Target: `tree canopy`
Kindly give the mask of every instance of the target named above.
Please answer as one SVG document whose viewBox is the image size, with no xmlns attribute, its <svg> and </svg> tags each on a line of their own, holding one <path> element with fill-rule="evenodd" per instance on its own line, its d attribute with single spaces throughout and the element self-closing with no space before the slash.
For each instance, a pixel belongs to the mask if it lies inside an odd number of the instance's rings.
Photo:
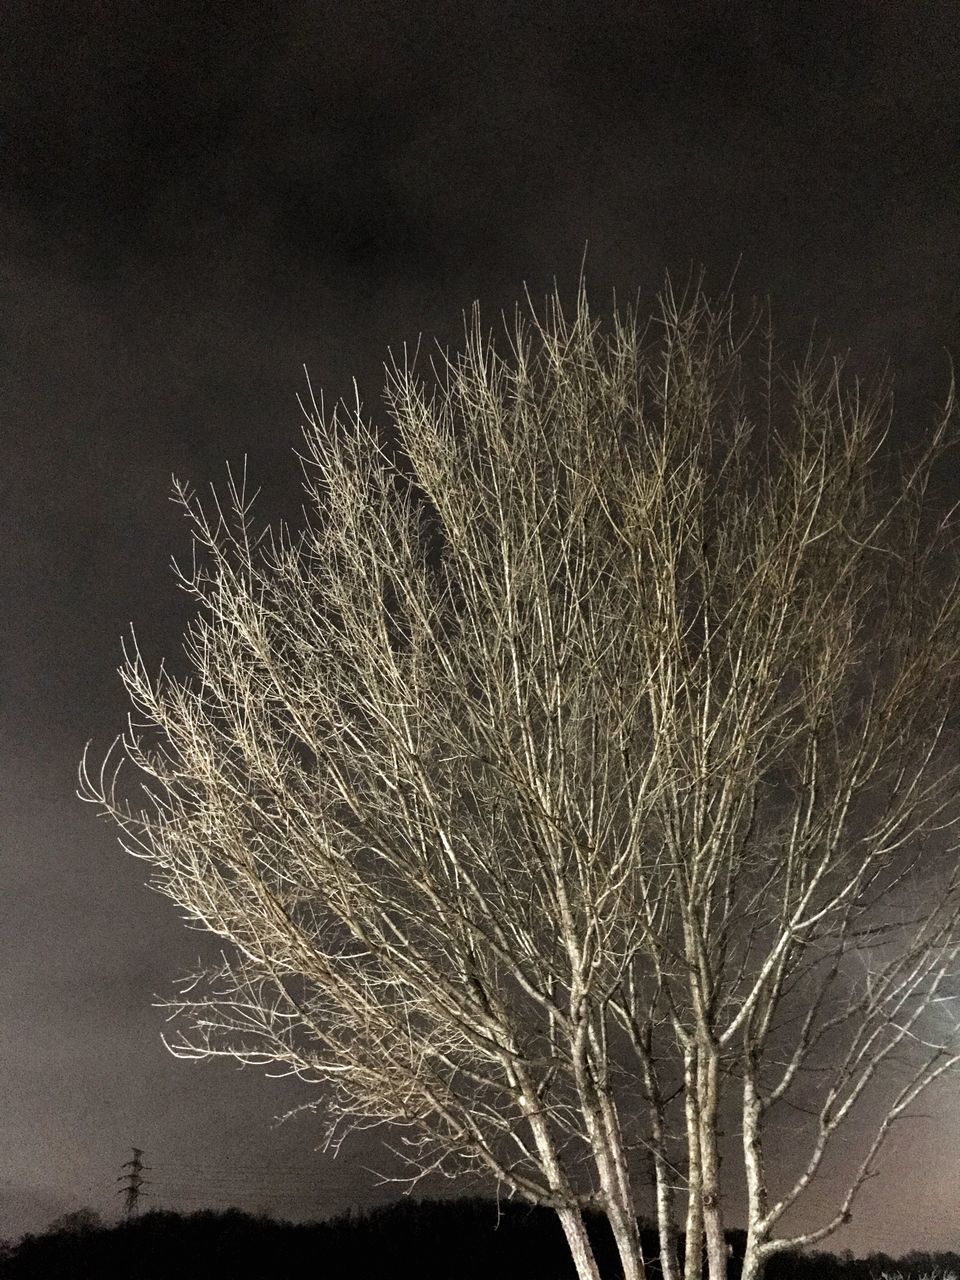
<svg viewBox="0 0 960 1280">
<path fill-rule="evenodd" d="M 732 1116 L 747 1187 L 747 1277 L 775 1253 L 824 1238 L 846 1219 L 893 1122 L 960 1058 L 949 998 L 960 943 L 956 859 L 960 594 L 954 514 L 936 484 L 956 439 L 951 403 L 912 449 L 892 451 L 886 388 L 867 389 L 826 356 L 785 367 L 758 316 L 739 324 L 731 302 L 667 286 L 649 326 L 627 310 L 601 323 L 581 291 L 569 315 L 555 296 L 542 315 L 517 313 L 502 351 L 473 312 L 462 353 L 438 361 L 428 378 L 404 362 L 388 366 L 389 433 L 355 412 L 307 403 L 303 465 L 310 517 L 302 530 L 259 528 L 244 475 L 207 506 L 181 484 L 176 494 L 193 521 L 197 553 L 179 577 L 199 606 L 185 642 L 191 673 L 150 672 L 133 642 L 122 672 L 135 709 L 120 749 L 146 779 L 142 802 L 123 797 L 111 757 L 83 791 L 120 825 L 127 849 L 151 863 L 153 884 L 230 947 L 221 965 L 184 983 L 174 1052 L 279 1066 L 314 1084 L 332 1143 L 352 1127 L 396 1125 L 411 1174 L 478 1172 L 559 1215 L 581 1280 L 599 1276 L 582 1211 L 596 1207 L 608 1217 L 626 1280 L 640 1280 L 645 1266 L 636 1218 L 645 1176 L 652 1179 L 663 1276 L 677 1278 L 679 1213 L 685 1209 L 685 1276 L 721 1280 L 726 1266 L 722 1130 Z M 854 1136 L 864 1145 L 834 1210 L 808 1231 L 778 1235 L 780 1221 L 816 1181 L 829 1152 Z M 798 1170 L 775 1175 L 766 1158 L 771 1126 L 789 1103 L 809 1111 Z M 865 1138 L 860 1099 L 873 1093 L 883 1112 Z"/>
</svg>

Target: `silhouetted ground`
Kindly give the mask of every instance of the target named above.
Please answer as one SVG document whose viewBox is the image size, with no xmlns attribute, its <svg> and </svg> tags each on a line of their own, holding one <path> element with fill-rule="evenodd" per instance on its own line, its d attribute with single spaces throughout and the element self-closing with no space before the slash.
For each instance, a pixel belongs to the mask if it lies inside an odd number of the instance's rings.
<svg viewBox="0 0 960 1280">
<path fill-rule="evenodd" d="M 60 1220 L 42 1234 L 30 1235 L 0 1251 L 0 1280 L 305 1280 L 408 1280 L 576 1280 L 559 1225 L 551 1212 L 512 1204 L 498 1206 L 490 1200 L 472 1199 L 455 1201 L 400 1201 L 390 1206 L 321 1223 L 298 1225 L 235 1211 L 185 1214 L 157 1211 L 109 1228 L 87 1210 Z M 875 1280 L 887 1271 L 914 1280 L 931 1273 L 960 1275 L 960 1255 L 911 1254 L 897 1261 L 881 1253 L 865 1259 L 843 1259 L 824 1253 L 779 1257 L 768 1267 L 767 1280 Z M 620 1272 L 606 1223 L 598 1219 L 589 1223 L 604 1280 L 619 1280 Z M 655 1236 L 645 1232 L 645 1252 L 649 1258 L 656 1254 Z M 741 1233 L 730 1233 L 734 1250 L 742 1241 Z M 739 1267 L 733 1258 L 730 1280 L 736 1280 Z"/>
</svg>

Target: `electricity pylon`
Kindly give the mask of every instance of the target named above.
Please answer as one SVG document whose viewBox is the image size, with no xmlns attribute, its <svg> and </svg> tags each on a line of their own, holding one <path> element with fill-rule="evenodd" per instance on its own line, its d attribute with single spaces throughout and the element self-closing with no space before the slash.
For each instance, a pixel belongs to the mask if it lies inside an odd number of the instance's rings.
<svg viewBox="0 0 960 1280">
<path fill-rule="evenodd" d="M 133 1159 L 123 1164 L 122 1168 L 130 1172 L 120 1174 L 116 1181 L 126 1183 L 116 1192 L 125 1196 L 124 1205 L 124 1212 L 128 1218 L 135 1216 L 139 1209 L 139 1202 L 141 1195 L 147 1194 L 142 1188 L 149 1183 L 142 1176 L 144 1171 L 149 1168 L 142 1163 L 143 1150 L 133 1147 Z"/>
</svg>

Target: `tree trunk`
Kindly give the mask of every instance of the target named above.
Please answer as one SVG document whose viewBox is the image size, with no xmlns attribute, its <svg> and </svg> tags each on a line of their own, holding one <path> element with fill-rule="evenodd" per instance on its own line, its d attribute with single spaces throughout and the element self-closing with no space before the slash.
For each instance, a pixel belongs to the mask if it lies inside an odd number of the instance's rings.
<svg viewBox="0 0 960 1280">
<path fill-rule="evenodd" d="M 557 1211 L 577 1272 L 578 1280 L 601 1280 L 600 1274 L 582 1216 L 577 1208 L 564 1208 Z"/>
<path fill-rule="evenodd" d="M 625 1280 L 645 1280 L 645 1271 L 641 1251 L 639 1230 L 624 1169 L 617 1161 L 618 1128 L 612 1130 L 601 1104 L 589 1082 L 585 1078 L 581 1083 L 582 1106 L 594 1159 L 603 1193 L 605 1212 L 611 1228 L 620 1258 Z"/>
<path fill-rule="evenodd" d="M 654 1117 L 653 1133 L 654 1155 L 654 1170 L 660 1267 L 663 1280 L 680 1280 L 677 1247 L 677 1229 L 674 1211 L 674 1191 L 670 1180 L 671 1172 L 664 1156 L 665 1142 L 662 1112 Z"/>
<path fill-rule="evenodd" d="M 677 1246 L 677 1227 L 675 1215 L 675 1192 L 666 1155 L 667 1146 L 664 1102 L 652 1058 L 650 1033 L 645 1039 L 639 1037 L 639 1045 L 643 1067 L 643 1080 L 648 1103 L 651 1134 L 650 1152 L 653 1162 L 653 1183 L 655 1194 L 659 1250 L 659 1264 L 663 1280 L 680 1280 Z"/>
<path fill-rule="evenodd" d="M 703 1220 L 710 1280 L 726 1280 L 727 1264 L 727 1248 L 723 1219 L 720 1184 L 720 1159 L 718 1143 L 719 1099 L 719 1059 L 713 1045 L 703 1048 L 698 1059 L 699 1106 L 698 1110 L 702 1188 Z"/>
<path fill-rule="evenodd" d="M 582 1018 L 571 1041 L 571 1053 L 581 1108 L 593 1157 L 603 1194 L 604 1207 L 617 1247 L 625 1280 L 646 1280 L 639 1231 L 633 1204 L 629 1176 L 618 1115 L 602 1078 L 598 1078 L 590 1061 L 590 1046 L 589 1024 Z M 576 1008 L 580 1009 L 580 1003 L 573 994 L 572 1000 Z M 605 1069 L 605 1062 L 601 1061 L 601 1070 Z"/>
<path fill-rule="evenodd" d="M 601 1280 L 599 1271 L 580 1210 L 572 1202 L 574 1198 L 572 1189 L 561 1167 L 547 1121 L 537 1107 L 537 1097 L 525 1075 L 518 1072 L 511 1083 L 520 1089 L 526 1105 L 528 1120 L 541 1161 L 542 1167 L 547 1176 L 551 1190 L 568 1203 L 564 1207 L 556 1210 L 575 1264 L 579 1280 Z"/>
<path fill-rule="evenodd" d="M 747 1238 L 741 1280 L 760 1280 L 765 1262 L 759 1251 L 769 1230 L 764 1223 L 768 1204 L 762 1145 L 762 1107 L 757 1087 L 757 1054 L 753 1046 L 748 1045 L 744 1057 L 743 1106 L 743 1149 L 747 1188 Z"/>
<path fill-rule="evenodd" d="M 645 1280 L 645 1268 L 641 1249 L 639 1233 L 635 1217 L 625 1212 L 620 1204 L 607 1208 L 607 1216 L 618 1251 L 623 1271 L 623 1280 Z"/>
<path fill-rule="evenodd" d="M 699 1110 L 697 1092 L 697 1051 L 694 1046 L 685 1051 L 685 1102 L 688 1154 L 688 1198 L 686 1220 L 686 1234 L 684 1256 L 684 1280 L 702 1280 L 704 1230 L 702 1194 L 702 1176 L 700 1152 Z"/>
<path fill-rule="evenodd" d="M 618 1114 L 609 1093 L 600 1089 L 599 1100 L 603 1134 L 608 1143 L 607 1156 L 615 1182 L 616 1198 L 608 1207 L 607 1214 L 621 1260 L 624 1280 L 645 1280 L 645 1265 L 623 1140 Z"/>
<path fill-rule="evenodd" d="M 741 1280 L 762 1280 L 766 1259 L 760 1253 L 758 1242 L 748 1239 L 741 1274 Z"/>
</svg>

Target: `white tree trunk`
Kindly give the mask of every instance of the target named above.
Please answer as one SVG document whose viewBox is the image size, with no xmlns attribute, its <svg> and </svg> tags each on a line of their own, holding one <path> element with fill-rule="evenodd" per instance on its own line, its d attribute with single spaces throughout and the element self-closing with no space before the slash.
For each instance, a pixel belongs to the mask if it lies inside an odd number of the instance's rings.
<svg viewBox="0 0 960 1280">
<path fill-rule="evenodd" d="M 743 1152 L 747 1186 L 747 1236 L 741 1280 L 759 1280 L 765 1259 L 760 1255 L 760 1247 L 766 1240 L 767 1232 L 764 1225 L 767 1209 L 767 1198 L 760 1128 L 762 1110 L 756 1082 L 756 1064 L 752 1050 L 748 1052 L 745 1061 L 743 1093 Z"/>
<path fill-rule="evenodd" d="M 645 1280 L 645 1266 L 626 1157 L 618 1114 L 609 1094 L 601 1089 L 599 1098 L 604 1137 L 608 1141 L 609 1161 L 614 1178 L 617 1195 L 607 1214 L 621 1260 L 625 1280 Z"/>
<path fill-rule="evenodd" d="M 701 1280 L 703 1257 L 704 1231 L 702 1192 L 702 1173 L 700 1153 L 699 1107 L 697 1093 L 697 1050 L 693 1047 L 685 1052 L 685 1099 L 688 1157 L 688 1193 L 684 1266 L 684 1280 Z"/>
<path fill-rule="evenodd" d="M 602 1280 L 581 1213 L 576 1208 L 565 1208 L 557 1211 L 569 1248 L 575 1264 L 579 1280 Z"/>
<path fill-rule="evenodd" d="M 752 1241 L 748 1238 L 741 1274 L 741 1280 L 761 1280 L 766 1259 L 760 1252 L 757 1241 Z"/>
<path fill-rule="evenodd" d="M 666 1141 L 663 1104 L 658 1095 L 653 1097 L 650 1107 L 653 1166 L 659 1251 L 659 1264 L 663 1280 L 680 1280 L 677 1244 L 677 1227 L 675 1215 L 675 1197 L 672 1182 L 672 1172 L 665 1157 Z"/>
<path fill-rule="evenodd" d="M 622 1206 L 617 1205 L 607 1209 L 607 1215 L 618 1251 L 623 1269 L 624 1280 L 645 1280 L 645 1268 L 636 1219 L 631 1213 L 624 1211 Z"/>
<path fill-rule="evenodd" d="M 720 1179 L 720 1158 L 718 1144 L 719 1098 L 719 1062 L 715 1049 L 711 1046 L 700 1052 L 698 1073 L 700 1086 L 699 1125 L 703 1221 L 710 1280 L 726 1280 L 727 1250 L 722 1211 Z"/>
</svg>

